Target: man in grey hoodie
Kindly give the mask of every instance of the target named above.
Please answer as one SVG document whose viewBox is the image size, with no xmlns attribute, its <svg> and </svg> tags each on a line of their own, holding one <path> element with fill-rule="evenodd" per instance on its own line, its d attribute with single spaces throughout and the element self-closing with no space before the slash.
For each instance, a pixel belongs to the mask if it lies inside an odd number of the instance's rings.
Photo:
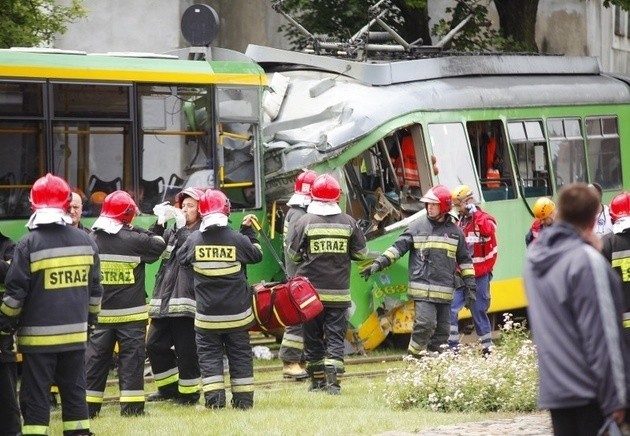
<svg viewBox="0 0 630 436">
<path fill-rule="evenodd" d="M 524 278 L 529 303 L 528 315 L 538 352 L 540 386 L 538 407 L 550 410 L 555 435 L 595 435 L 609 416 L 621 425 L 628 402 L 630 371 L 629 353 L 622 339 L 622 320 L 623 306 L 619 279 L 598 250 L 600 242 L 593 229 L 599 204 L 598 196 L 585 184 L 573 184 L 565 187 L 559 194 L 559 221 L 540 235 L 539 240 L 529 248 L 524 269 Z"/>
</svg>

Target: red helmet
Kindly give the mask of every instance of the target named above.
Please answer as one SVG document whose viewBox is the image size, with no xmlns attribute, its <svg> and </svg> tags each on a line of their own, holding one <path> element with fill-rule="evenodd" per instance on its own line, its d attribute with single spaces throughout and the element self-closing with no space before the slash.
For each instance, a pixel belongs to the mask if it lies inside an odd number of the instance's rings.
<svg viewBox="0 0 630 436">
<path fill-rule="evenodd" d="M 313 200 L 324 202 L 336 202 L 340 199 L 341 190 L 340 186 L 336 179 L 331 174 L 324 174 L 319 176 L 314 180 L 311 191 L 311 196 Z"/>
<path fill-rule="evenodd" d="M 222 191 L 214 189 L 208 189 L 202 196 L 200 200 L 200 211 L 202 218 L 209 214 L 216 213 L 220 213 L 226 216 L 230 216 L 230 202 L 226 195 Z"/>
<path fill-rule="evenodd" d="M 610 206 L 610 210 L 611 220 L 614 222 L 621 218 L 630 216 L 630 192 L 623 192 L 616 195 L 611 201 Z"/>
<path fill-rule="evenodd" d="M 294 188 L 294 193 L 309 196 L 311 195 L 311 189 L 314 182 L 318 176 L 314 171 L 309 170 L 305 170 L 300 174 L 296 177 Z"/>
<path fill-rule="evenodd" d="M 181 209 L 183 200 L 187 197 L 189 197 L 199 202 L 201 198 L 205 191 L 202 189 L 194 187 L 188 187 L 181 191 L 177 195 L 177 204 Z"/>
<path fill-rule="evenodd" d="M 30 202 L 33 210 L 44 208 L 53 208 L 67 210 L 71 201 L 71 189 L 65 180 L 49 173 L 40 178 L 34 183 L 30 192 Z"/>
<path fill-rule="evenodd" d="M 136 214 L 138 209 L 132 197 L 125 191 L 118 190 L 109 194 L 104 199 L 100 216 L 113 219 L 123 224 L 130 224 Z"/>
<path fill-rule="evenodd" d="M 452 206 L 452 198 L 451 193 L 448 188 L 442 185 L 436 185 L 428 190 L 420 200 L 421 202 L 426 203 L 439 204 L 440 206 L 439 210 L 441 214 L 446 214 L 451 210 Z"/>
</svg>

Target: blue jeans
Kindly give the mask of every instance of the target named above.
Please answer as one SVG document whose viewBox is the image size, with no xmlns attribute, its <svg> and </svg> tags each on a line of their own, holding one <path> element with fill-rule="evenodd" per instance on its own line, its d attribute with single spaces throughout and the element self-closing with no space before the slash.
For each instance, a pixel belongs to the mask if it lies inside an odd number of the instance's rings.
<svg viewBox="0 0 630 436">
<path fill-rule="evenodd" d="M 477 288 L 476 291 L 476 300 L 471 311 L 476 332 L 479 338 L 481 345 L 485 349 L 492 345 L 492 336 L 491 338 L 492 328 L 487 313 L 490 303 L 490 292 L 489 285 L 492 278 L 492 273 L 487 274 L 475 278 Z M 453 299 L 451 303 L 451 315 L 450 319 L 451 323 L 450 332 L 448 342 L 449 348 L 456 348 L 459 344 L 458 313 L 464 306 L 465 299 L 464 297 L 465 287 L 461 287 L 454 291 Z"/>
</svg>

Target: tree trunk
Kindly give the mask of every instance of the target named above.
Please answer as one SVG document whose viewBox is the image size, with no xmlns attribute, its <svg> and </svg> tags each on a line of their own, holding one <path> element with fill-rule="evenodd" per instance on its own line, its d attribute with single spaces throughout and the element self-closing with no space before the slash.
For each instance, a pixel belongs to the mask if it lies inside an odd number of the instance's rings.
<svg viewBox="0 0 630 436">
<path fill-rule="evenodd" d="M 535 39 L 535 29 L 539 0 L 494 0 L 495 5 L 498 12 L 500 24 L 500 31 L 502 35 L 507 38 L 511 37 L 516 41 L 522 43 L 526 51 L 538 52 L 538 48 Z"/>
<path fill-rule="evenodd" d="M 432 45 L 429 23 L 428 11 L 426 7 L 422 8 L 412 8 L 408 6 L 405 0 L 395 0 L 394 3 L 400 9 L 404 22 L 400 32 L 401 35 L 409 44 L 422 37 L 422 45 Z"/>
</svg>

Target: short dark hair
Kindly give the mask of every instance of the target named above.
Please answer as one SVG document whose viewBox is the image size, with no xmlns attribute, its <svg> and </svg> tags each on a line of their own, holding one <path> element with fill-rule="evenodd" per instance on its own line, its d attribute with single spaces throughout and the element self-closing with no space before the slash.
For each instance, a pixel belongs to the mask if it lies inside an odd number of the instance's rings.
<svg viewBox="0 0 630 436">
<path fill-rule="evenodd" d="M 590 188 L 594 188 L 598 193 L 600 200 L 601 200 L 603 193 L 603 191 L 601 185 L 598 183 L 595 182 L 588 185 Z"/>
<path fill-rule="evenodd" d="M 595 190 L 588 185 L 580 183 L 566 185 L 560 192 L 558 201 L 559 219 L 568 223 L 580 229 L 587 229 L 593 226 L 600 205 L 600 201 Z"/>
</svg>

